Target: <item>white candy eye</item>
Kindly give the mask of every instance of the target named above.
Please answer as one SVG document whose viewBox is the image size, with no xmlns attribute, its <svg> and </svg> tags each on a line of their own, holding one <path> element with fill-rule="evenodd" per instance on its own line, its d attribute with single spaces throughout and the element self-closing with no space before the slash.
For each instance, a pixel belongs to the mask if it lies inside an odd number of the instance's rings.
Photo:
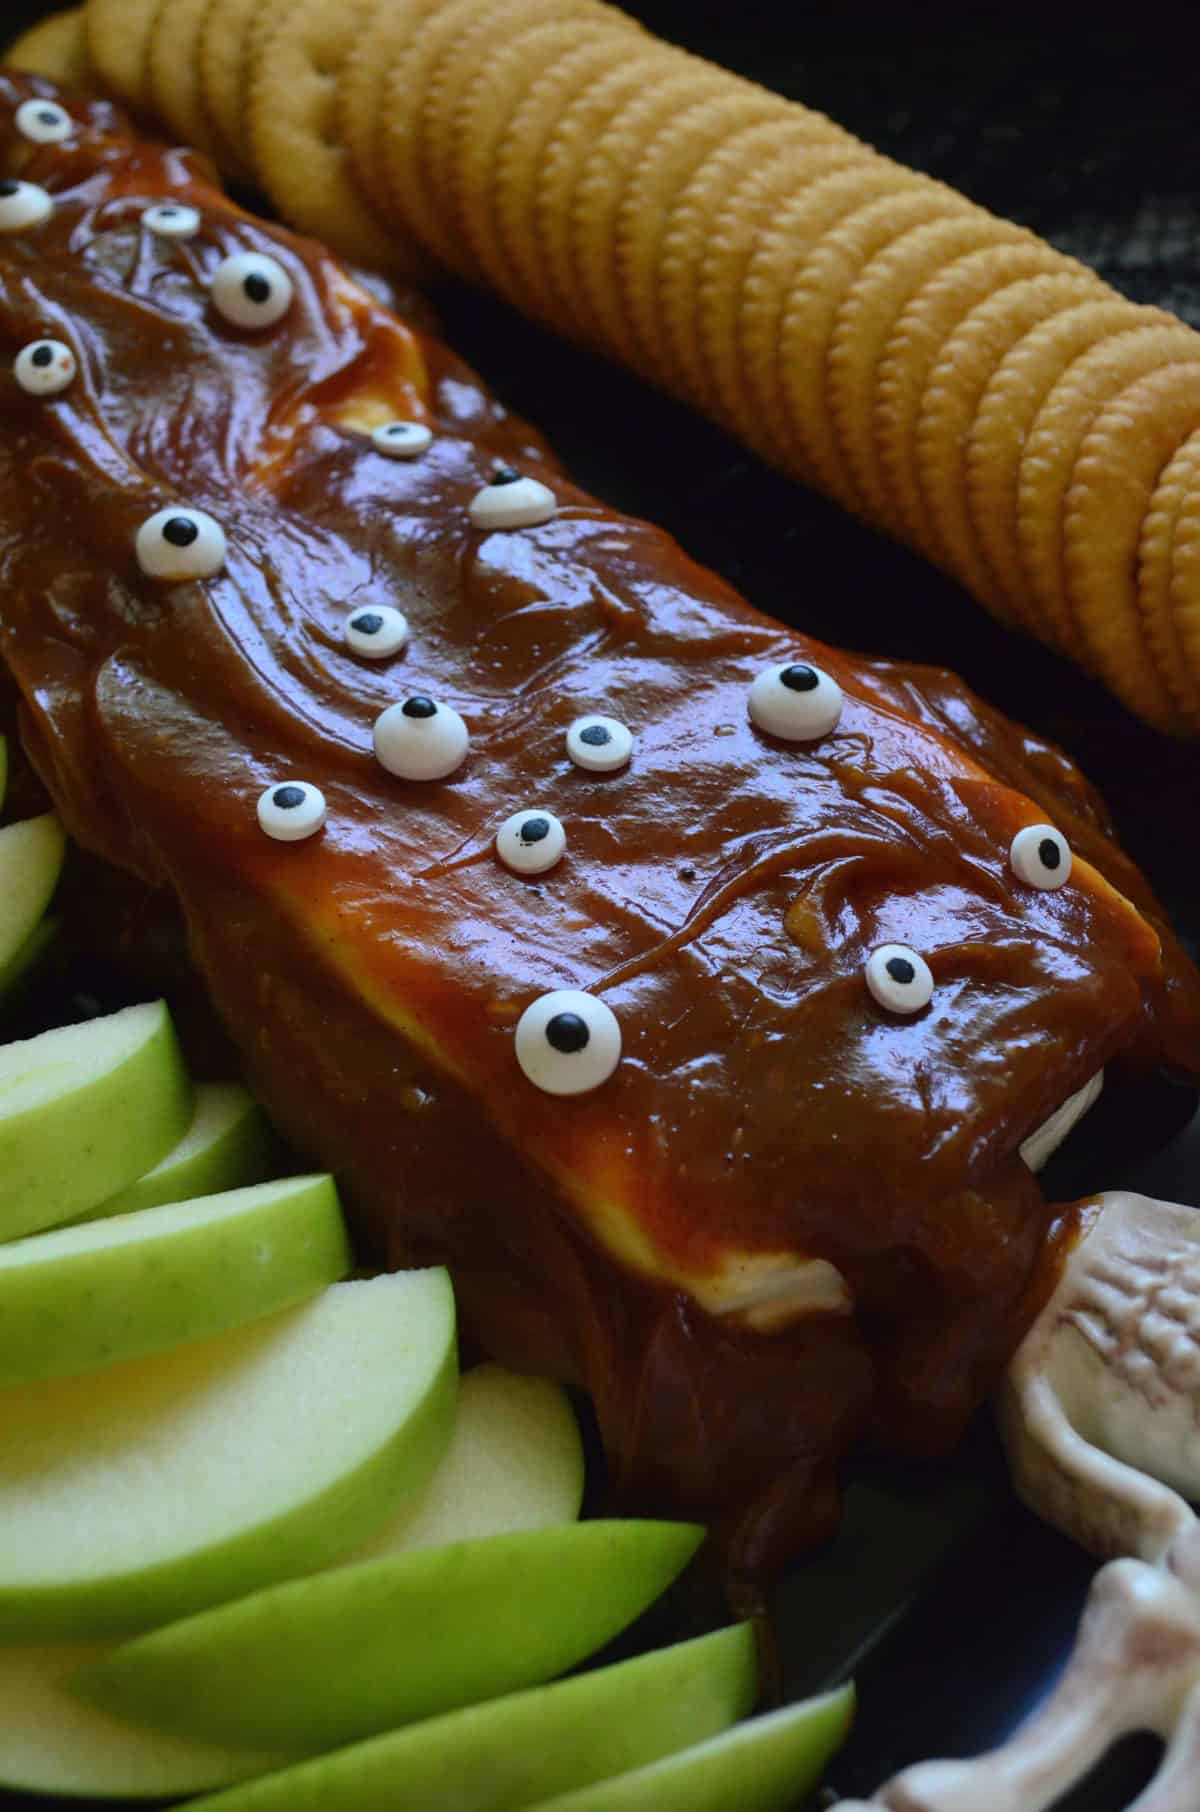
<svg viewBox="0 0 1200 1812">
<path fill-rule="evenodd" d="M 343 634 L 346 644 L 354 653 L 369 659 L 385 659 L 398 652 L 408 640 L 409 628 L 407 620 L 403 613 L 391 606 L 371 606 L 348 613 L 343 624 Z"/>
<path fill-rule="evenodd" d="M 542 1091 L 559 1096 L 577 1095 L 597 1088 L 613 1074 L 621 1057 L 621 1033 L 617 1019 L 605 1002 L 580 990 L 564 989 L 545 994 L 524 1010 L 515 1030 L 516 1059 L 527 1078 Z"/>
<path fill-rule="evenodd" d="M 373 429 L 371 438 L 375 449 L 386 456 L 402 459 L 416 458 L 427 450 L 433 439 L 432 431 L 425 424 L 397 420 Z"/>
<path fill-rule="evenodd" d="M 450 706 L 423 696 L 415 696 L 387 708 L 376 721 L 374 727 L 374 746 L 377 759 L 386 770 L 403 779 L 419 781 L 444 778 L 460 766 L 466 755 L 469 743 L 469 733 L 463 718 Z"/>
<path fill-rule="evenodd" d="M 141 216 L 141 223 L 150 232 L 161 237 L 183 239 L 190 239 L 199 233 L 202 223 L 202 217 L 197 209 L 187 204 L 179 203 L 163 203 L 148 207 Z"/>
<path fill-rule="evenodd" d="M 538 874 L 546 872 L 560 860 L 566 846 L 566 833 L 561 821 L 551 812 L 534 809 L 518 811 L 508 818 L 496 832 L 495 847 L 500 860 L 515 873 Z"/>
<path fill-rule="evenodd" d="M 19 386 L 29 394 L 43 396 L 56 394 L 66 389 L 77 373 L 77 361 L 73 350 L 61 341 L 48 339 L 31 342 L 19 352 L 13 364 L 14 375 Z"/>
<path fill-rule="evenodd" d="M 826 672 L 808 662 L 778 664 L 760 673 L 751 686 L 748 703 L 750 717 L 757 727 L 784 740 L 801 742 L 819 739 L 830 732 L 837 724 L 842 713 L 843 697 L 840 687 Z"/>
<path fill-rule="evenodd" d="M 17 129 L 26 139 L 39 144 L 59 143 L 70 137 L 76 126 L 68 112 L 55 102 L 34 98 L 21 103 L 14 116 Z"/>
<path fill-rule="evenodd" d="M 205 512 L 176 506 L 160 510 L 145 521 L 138 530 L 135 543 L 136 556 L 143 571 L 152 578 L 174 581 L 212 577 L 222 569 L 227 551 L 226 537 L 220 525 Z"/>
<path fill-rule="evenodd" d="M 554 493 L 538 480 L 524 476 L 509 467 L 499 466 L 494 470 L 491 482 L 475 494 L 467 508 L 472 525 L 484 530 L 500 530 L 536 526 L 549 520 L 556 513 L 557 501 Z"/>
<path fill-rule="evenodd" d="M 18 232 L 43 223 L 53 212 L 54 205 L 50 194 L 38 185 L 13 179 L 0 180 L 0 233 Z"/>
<path fill-rule="evenodd" d="M 568 729 L 566 736 L 566 753 L 575 765 L 592 772 L 610 772 L 625 766 L 631 758 L 634 745 L 633 735 L 625 725 L 612 718 L 590 714 L 575 720 Z"/>
<path fill-rule="evenodd" d="M 308 838 L 321 829 L 326 819 L 326 802 L 321 790 L 308 782 L 288 782 L 270 786 L 261 795 L 257 803 L 257 817 L 261 828 L 271 838 L 281 841 L 298 841 Z"/>
<path fill-rule="evenodd" d="M 292 280 L 282 264 L 268 256 L 251 251 L 230 255 L 218 266 L 211 283 L 210 292 L 214 306 L 225 319 L 242 328 L 258 329 L 273 325 L 287 313 L 294 295 Z"/>
<path fill-rule="evenodd" d="M 868 958 L 865 967 L 867 985 L 874 999 L 890 1012 L 903 1015 L 915 1014 L 928 1005 L 934 990 L 933 976 L 925 960 L 911 948 L 895 944 L 886 944 L 873 951 Z"/>
<path fill-rule="evenodd" d="M 1063 886 L 1070 877 L 1072 866 L 1072 852 L 1066 840 L 1056 828 L 1047 824 L 1026 826 L 1014 837 L 1010 851 L 1011 866 L 1019 879 L 1038 889 L 1055 890 Z"/>
</svg>

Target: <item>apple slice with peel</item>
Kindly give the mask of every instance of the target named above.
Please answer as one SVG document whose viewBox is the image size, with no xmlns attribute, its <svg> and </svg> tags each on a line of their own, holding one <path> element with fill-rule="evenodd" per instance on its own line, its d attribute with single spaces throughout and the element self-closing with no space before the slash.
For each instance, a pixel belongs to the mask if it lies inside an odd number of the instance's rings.
<svg viewBox="0 0 1200 1812">
<path fill-rule="evenodd" d="M 691 1558 L 704 1534 L 696 1525 L 648 1521 L 591 1521 L 501 1535 L 360 1563 L 260 1591 L 126 1643 L 73 1681 L 73 1689 L 120 1716 L 192 1738 L 297 1753 L 322 1752 L 413 1721 L 541 1683 L 572 1667 L 613 1637 L 661 1594 Z"/>
<path fill-rule="evenodd" d="M 200 1083 L 195 1086 L 192 1121 L 180 1140 L 159 1163 L 114 1195 L 77 1218 L 89 1220 L 134 1212 L 162 1204 L 180 1202 L 269 1180 L 283 1168 L 278 1140 L 262 1111 L 247 1090 L 238 1083 Z"/>
<path fill-rule="evenodd" d="M 71 1219 L 130 1183 L 162 1158 L 181 1137 L 191 1119 L 191 1090 L 169 1016 L 161 1000 L 0 1047 L 0 1239 L 8 1239 Z"/>
<path fill-rule="evenodd" d="M 61 924 L 56 917 L 41 918 L 30 934 L 10 958 L 0 966 L 0 1007 L 9 1008 L 27 983 L 31 981 L 41 967 L 42 961 L 57 940 Z"/>
<path fill-rule="evenodd" d="M 0 1246 L 0 1386 L 85 1371 L 222 1332 L 302 1302 L 345 1275 L 351 1264 L 350 1247 L 332 1177 L 316 1175 L 273 1182 L 38 1234 Z"/>
<path fill-rule="evenodd" d="M 538 1799 L 643 1765 L 724 1730 L 750 1710 L 758 1687 L 755 1650 L 751 1627 L 744 1624 L 624 1662 L 437 1717 L 293 1766 L 196 1802 L 194 1812 L 433 1812 L 518 1812 Z"/>
<path fill-rule="evenodd" d="M 0 1788 L 24 1793 L 123 1800 L 172 1798 L 209 1791 L 287 1765 L 290 1759 L 194 1744 L 123 1722 L 77 1700 L 65 1689 L 64 1681 L 77 1668 L 100 1653 L 96 1645 L 0 1648 Z"/>
<path fill-rule="evenodd" d="M 0 978 L 6 973 L 34 932 L 54 892 L 64 860 L 66 840 L 58 819 L 50 813 L 8 826 L 0 831 Z"/>
<path fill-rule="evenodd" d="M 578 1425 L 565 1391 L 553 1382 L 485 1362 L 460 1376 L 455 1426 L 449 1450 L 422 1493 L 400 1505 L 384 1526 L 347 1560 L 356 1561 L 512 1531 L 569 1523 L 579 1515 L 584 1487 L 584 1455 Z"/>
<path fill-rule="evenodd" d="M 854 1708 L 854 1688 L 847 1687 L 751 1720 L 706 1741 L 639 1768 L 536 1803 L 528 1812 L 788 1812 L 814 1787 L 849 1730 Z"/>
<path fill-rule="evenodd" d="M 332 1285 L 313 1301 L 231 1332 L 73 1378 L 41 1380 L 6 1390 L 0 1399 L 0 1643 L 85 1639 L 134 1632 L 322 1565 L 366 1539 L 405 1493 L 423 1484 L 447 1446 L 453 1419 L 455 1376 L 453 1296 L 444 1270 L 426 1270 Z"/>
</svg>

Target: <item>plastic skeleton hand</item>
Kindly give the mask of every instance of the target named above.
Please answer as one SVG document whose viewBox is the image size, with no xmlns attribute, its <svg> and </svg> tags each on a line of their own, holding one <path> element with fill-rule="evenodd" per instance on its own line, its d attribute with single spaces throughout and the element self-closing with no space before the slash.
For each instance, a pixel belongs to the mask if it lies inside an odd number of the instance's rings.
<svg viewBox="0 0 1200 1812">
<path fill-rule="evenodd" d="M 1117 1739 L 1135 1731 L 1154 1731 L 1168 1743 L 1163 1765 L 1129 1812 L 1195 1812 L 1200 1803 L 1200 1525 L 1180 1493 L 1200 1498 L 1200 1211 L 1116 1192 L 1103 1198 L 1091 1231 L 1067 1264 L 1061 1283 L 1011 1364 L 999 1411 L 1018 1490 L 1039 1513 L 1098 1552 L 1125 1554 L 1096 1574 L 1069 1666 L 1049 1699 L 1007 1744 L 973 1761 L 920 1763 L 881 1789 L 870 1804 L 897 1812 L 1041 1812 L 1081 1779 Z M 866 1802 L 843 1802 L 838 1812 L 861 1812 Z"/>
</svg>

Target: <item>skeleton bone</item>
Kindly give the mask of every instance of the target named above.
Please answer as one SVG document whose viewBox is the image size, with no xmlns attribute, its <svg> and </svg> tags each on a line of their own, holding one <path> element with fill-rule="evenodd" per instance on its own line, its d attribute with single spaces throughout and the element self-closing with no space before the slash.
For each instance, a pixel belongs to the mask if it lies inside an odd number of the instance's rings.
<svg viewBox="0 0 1200 1812">
<path fill-rule="evenodd" d="M 1122 1555 L 1096 1574 L 1069 1665 L 1048 1700 L 1003 1746 L 977 1759 L 917 1764 L 880 1789 L 869 1805 L 897 1812 L 1042 1812 L 1079 1781 L 1121 1735 L 1151 1730 L 1168 1742 L 1161 1768 L 1128 1812 L 1196 1812 L 1200 1802 L 1200 1525 L 1183 1496 L 1200 1497 L 1200 1212 L 1115 1191 L 1100 1198 L 1089 1229 L 1069 1260 L 1058 1287 L 1012 1362 L 998 1408 L 1019 1494 L 1038 1512 L 1097 1553 Z M 868 1812 L 868 1802 L 843 1800 L 833 1812 Z"/>
</svg>

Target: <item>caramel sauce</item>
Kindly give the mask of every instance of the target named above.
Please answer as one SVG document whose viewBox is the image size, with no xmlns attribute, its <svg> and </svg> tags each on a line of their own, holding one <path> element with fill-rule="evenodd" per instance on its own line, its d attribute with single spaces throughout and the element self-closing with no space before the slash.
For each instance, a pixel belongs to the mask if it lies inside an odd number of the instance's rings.
<svg viewBox="0 0 1200 1812">
<path fill-rule="evenodd" d="M 586 1384 L 596 1401 L 621 1499 L 726 1518 L 737 1568 L 754 1574 L 830 1525 L 838 1456 L 864 1436 L 906 1453 L 944 1451 L 992 1384 L 1051 1280 L 1072 1219 L 1047 1206 L 1017 1147 L 1068 1096 L 1119 1055 L 1196 1070 L 1200 986 L 1138 872 L 1113 843 L 1103 808 L 1071 764 L 937 670 L 859 660 L 770 622 L 652 526 L 617 515 L 569 484 L 546 450 L 442 345 L 391 315 L 319 248 L 247 216 L 218 191 L 202 159 L 132 139 L 106 104 L 73 105 L 80 133 L 64 146 L 29 147 L 12 134 L 12 110 L 45 83 L 0 76 L 4 168 L 54 191 L 55 216 L 38 230 L 0 238 L 0 324 L 8 351 L 53 332 L 79 349 L 80 377 L 55 400 L 27 396 L 6 376 L 0 449 L 1 651 L 20 690 L 26 748 L 74 839 L 180 906 L 194 962 L 271 1113 L 308 1157 L 337 1171 L 365 1253 L 390 1264 L 451 1263 L 466 1325 L 496 1355 Z M 595 1093 L 561 1102 L 535 1090 L 514 1062 L 512 1024 L 531 998 L 564 985 L 602 993 L 623 1028 L 623 1062 Z M 763 1254 L 836 1266 L 854 1305 L 759 1335 L 698 1305 L 712 1279 Z M 471 728 L 468 760 L 447 781 L 406 784 L 372 759 L 371 725 L 382 708 L 415 692 L 452 703 Z M 784 744 L 751 726 L 745 696 L 757 671 L 787 658 L 817 662 L 844 690 L 842 721 L 817 744 Z M 225 571 L 205 582 L 162 586 L 142 576 L 132 553 L 137 525 L 169 502 L 209 511 L 229 537 Z M 288 316 L 259 334 L 231 328 L 212 311 L 205 287 L 221 257 L 251 248 L 282 259 L 297 291 Z M 500 459 L 552 486 L 561 508 L 542 528 L 481 535 L 466 508 Z M 532 805 L 556 811 L 569 831 L 566 858 L 535 882 L 502 869 L 490 846 L 500 821 Z M 866 955 L 888 941 L 924 954 L 937 984 L 930 1007 L 907 1019 L 876 1007 L 862 979 Z M 269 783 L 299 778 L 326 792 L 328 824 L 308 843 L 272 843 L 257 827 L 254 801 Z M 1046 893 L 1018 883 L 1007 855 L 1016 830 L 1049 818 L 1075 853 L 1070 884 Z M 627 770 L 591 775 L 565 758 L 567 724 L 588 711 L 619 717 L 637 737 Z M 385 602 L 406 612 L 412 640 L 390 663 L 359 661 L 340 640 L 346 611 Z M 361 431 L 396 416 L 430 423 L 434 445 L 412 463 L 382 458 Z M 157 241 L 138 224 L 143 205 L 171 196 L 204 214 L 194 241 Z"/>
</svg>

